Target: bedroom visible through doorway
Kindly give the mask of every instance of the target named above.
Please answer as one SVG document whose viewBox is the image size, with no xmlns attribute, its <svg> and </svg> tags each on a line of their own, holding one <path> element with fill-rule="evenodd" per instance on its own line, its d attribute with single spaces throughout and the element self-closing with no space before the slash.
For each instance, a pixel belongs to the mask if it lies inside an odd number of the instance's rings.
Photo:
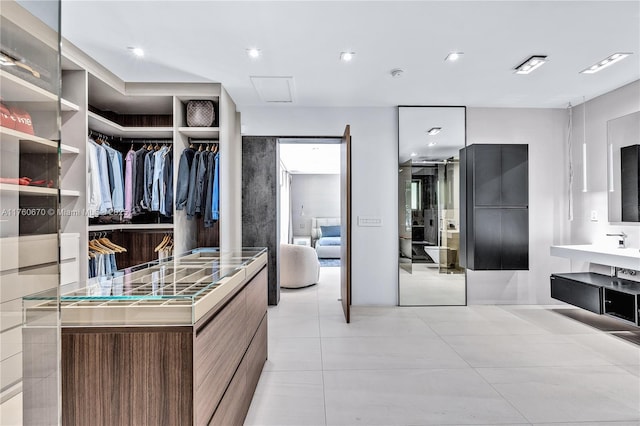
<svg viewBox="0 0 640 426">
<path fill-rule="evenodd" d="M 340 267 L 341 238 L 340 233 L 340 146 L 341 138 L 279 138 L 280 205 L 279 214 L 280 243 L 307 245 L 316 250 L 321 267 Z"/>
</svg>

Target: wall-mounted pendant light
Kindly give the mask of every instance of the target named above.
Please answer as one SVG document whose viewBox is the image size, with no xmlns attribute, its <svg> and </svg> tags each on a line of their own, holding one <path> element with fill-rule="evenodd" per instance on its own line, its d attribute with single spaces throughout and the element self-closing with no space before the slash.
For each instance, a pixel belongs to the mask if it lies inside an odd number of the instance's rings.
<svg viewBox="0 0 640 426">
<path fill-rule="evenodd" d="M 586 129 L 586 101 L 583 96 L 583 142 L 582 146 L 583 176 L 583 185 L 582 192 L 588 192 L 587 170 L 588 172 L 587 161 L 587 152 Z"/>
</svg>

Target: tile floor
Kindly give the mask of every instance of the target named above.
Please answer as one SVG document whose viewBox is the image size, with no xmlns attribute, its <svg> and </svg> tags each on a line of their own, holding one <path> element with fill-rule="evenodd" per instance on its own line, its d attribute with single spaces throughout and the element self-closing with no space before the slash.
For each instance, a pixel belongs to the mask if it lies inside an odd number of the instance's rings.
<svg viewBox="0 0 640 426">
<path fill-rule="evenodd" d="M 322 268 L 320 284 L 304 289 L 282 291 L 280 305 L 269 308 L 269 355 L 245 423 L 249 425 L 519 425 L 640 425 L 640 347 L 541 306 L 489 306 L 412 308 L 384 307 L 353 307 L 351 324 L 345 325 L 339 302 L 339 268 Z"/>
</svg>

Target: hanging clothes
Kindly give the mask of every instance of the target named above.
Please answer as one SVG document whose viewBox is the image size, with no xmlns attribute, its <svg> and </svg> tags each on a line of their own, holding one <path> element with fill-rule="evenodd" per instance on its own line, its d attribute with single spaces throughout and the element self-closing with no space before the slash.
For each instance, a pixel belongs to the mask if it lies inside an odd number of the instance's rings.
<svg viewBox="0 0 640 426">
<path fill-rule="evenodd" d="M 219 153 L 216 153 L 215 158 L 215 164 L 213 189 L 212 204 L 212 214 L 213 220 L 219 220 L 219 185 L 220 181 L 219 176 Z"/>
<path fill-rule="evenodd" d="M 181 155 L 179 164 L 177 181 L 176 196 L 175 202 L 176 204 L 176 210 L 181 210 L 186 209 L 189 191 L 190 171 L 196 152 L 197 151 L 190 147 L 185 149 L 184 149 Z"/>
<path fill-rule="evenodd" d="M 199 164 L 202 153 L 202 151 L 197 151 L 194 156 L 194 158 L 190 170 L 188 188 L 188 197 L 187 201 L 186 210 L 187 219 L 192 220 L 196 213 L 197 184 L 197 179 Z"/>
<path fill-rule="evenodd" d="M 92 143 L 87 143 L 87 150 L 88 157 L 87 166 L 87 172 L 88 176 L 87 183 L 87 209 L 89 217 L 98 217 L 101 201 L 99 163 L 96 145 Z"/>
<path fill-rule="evenodd" d="M 136 153 L 132 148 L 127 153 L 125 160 L 124 194 L 124 219 L 132 219 L 133 215 L 133 200 L 135 184 L 135 175 L 134 171 L 136 170 Z"/>
</svg>

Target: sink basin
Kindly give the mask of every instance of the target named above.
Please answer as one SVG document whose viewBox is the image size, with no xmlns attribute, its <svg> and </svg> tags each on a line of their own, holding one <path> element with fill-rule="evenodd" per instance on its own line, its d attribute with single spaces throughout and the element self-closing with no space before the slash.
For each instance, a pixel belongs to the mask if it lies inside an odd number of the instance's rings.
<svg viewBox="0 0 640 426">
<path fill-rule="evenodd" d="M 636 248 L 617 248 L 608 246 L 592 245 L 561 245 L 557 246 L 551 246 L 550 253 L 553 256 L 569 258 L 604 265 L 614 266 L 629 269 L 640 270 L 640 251 Z"/>
</svg>

